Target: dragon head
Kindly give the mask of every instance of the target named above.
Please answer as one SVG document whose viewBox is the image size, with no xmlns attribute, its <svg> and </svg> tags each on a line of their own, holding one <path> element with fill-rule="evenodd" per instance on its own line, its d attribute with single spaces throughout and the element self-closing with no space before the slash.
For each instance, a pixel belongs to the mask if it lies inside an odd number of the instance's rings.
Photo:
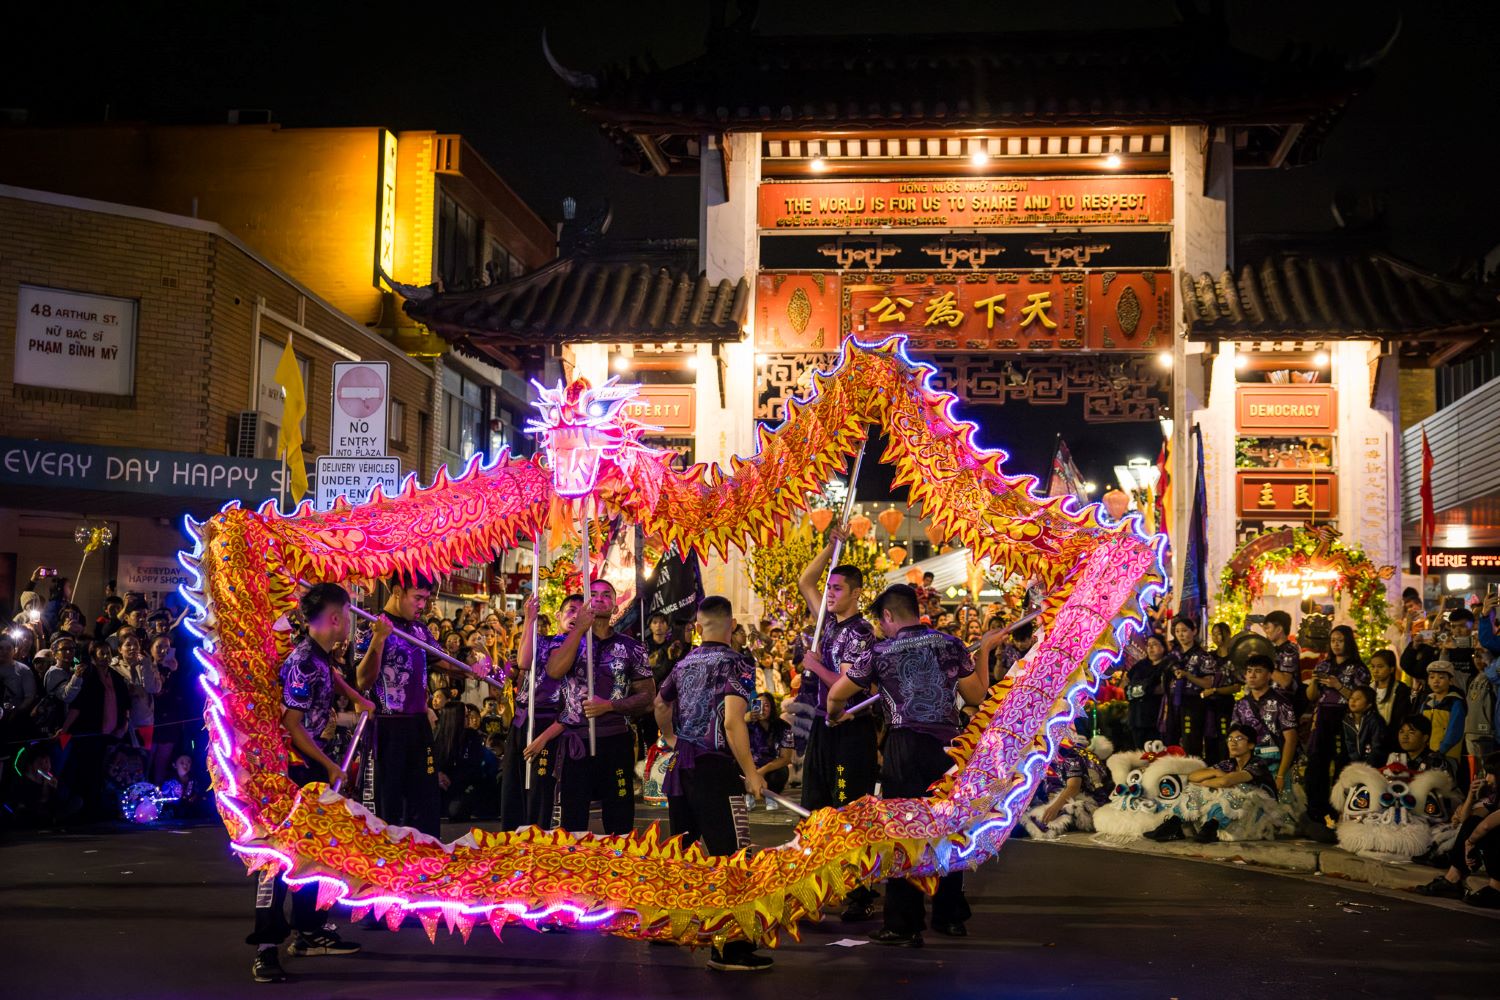
<svg viewBox="0 0 1500 1000">
<path fill-rule="evenodd" d="M 541 448 L 545 451 L 558 496 L 577 499 L 592 494 L 606 460 L 627 471 L 637 458 L 658 452 L 641 442 L 642 433 L 654 427 L 635 420 L 626 411 L 627 405 L 638 397 L 640 385 L 620 384 L 615 376 L 597 388 L 581 376 L 566 384 L 561 382 L 550 388 L 534 381 L 538 417 L 528 422 L 526 432 L 536 435 Z"/>
</svg>

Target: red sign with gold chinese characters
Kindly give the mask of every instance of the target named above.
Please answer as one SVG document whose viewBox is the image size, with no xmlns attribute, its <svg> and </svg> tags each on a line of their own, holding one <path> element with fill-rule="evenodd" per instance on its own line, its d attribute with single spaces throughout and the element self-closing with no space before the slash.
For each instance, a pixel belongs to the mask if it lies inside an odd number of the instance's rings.
<svg viewBox="0 0 1500 1000">
<path fill-rule="evenodd" d="M 1269 518 L 1280 520 L 1300 520 L 1331 517 L 1337 514 L 1337 475 L 1332 473 L 1320 474 L 1263 470 L 1240 470 L 1237 474 L 1237 489 L 1239 516 L 1246 519 Z"/>
<path fill-rule="evenodd" d="M 758 225 L 763 230 L 843 230 L 941 228 L 989 229 L 1020 226 L 1159 225 L 1172 221 L 1171 180 L 1166 177 L 1116 176 L 1108 177 L 1012 178 L 920 178 L 897 180 L 853 180 L 764 182 L 758 190 Z"/>
</svg>

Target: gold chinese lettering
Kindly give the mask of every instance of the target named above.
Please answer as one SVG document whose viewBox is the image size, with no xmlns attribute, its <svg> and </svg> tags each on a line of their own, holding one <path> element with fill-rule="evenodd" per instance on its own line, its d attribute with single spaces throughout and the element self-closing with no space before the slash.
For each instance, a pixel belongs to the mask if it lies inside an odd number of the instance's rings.
<svg viewBox="0 0 1500 1000">
<path fill-rule="evenodd" d="M 901 322 L 905 320 L 905 314 L 904 310 L 914 305 L 913 301 L 904 297 L 895 297 L 885 296 L 874 306 L 867 311 L 876 314 L 875 323 Z"/>
<path fill-rule="evenodd" d="M 1047 312 L 1053 305 L 1048 291 L 1029 294 L 1027 304 L 1022 307 L 1022 315 L 1020 327 L 1025 328 L 1039 319 L 1044 327 L 1048 329 L 1055 329 L 1058 325 L 1048 317 Z"/>
<path fill-rule="evenodd" d="M 1309 484 L 1296 484 L 1294 490 L 1293 507 L 1301 506 L 1312 508 L 1313 504 L 1311 493 L 1311 488 Z"/>
<path fill-rule="evenodd" d="M 932 299 L 924 305 L 924 309 L 928 316 L 923 326 L 931 326 L 941 323 L 945 323 L 951 328 L 956 327 L 962 323 L 964 317 L 955 304 L 955 292 L 949 291 Z"/>
<path fill-rule="evenodd" d="M 986 312 L 986 329 L 993 330 L 997 317 L 1003 317 L 1005 313 L 1004 305 L 1006 298 L 1006 293 L 1002 293 L 974 302 L 976 312 L 982 307 Z"/>
<path fill-rule="evenodd" d="M 1270 482 L 1264 482 L 1261 487 L 1258 502 L 1258 507 L 1269 508 L 1275 508 L 1276 502 L 1273 487 Z"/>
</svg>

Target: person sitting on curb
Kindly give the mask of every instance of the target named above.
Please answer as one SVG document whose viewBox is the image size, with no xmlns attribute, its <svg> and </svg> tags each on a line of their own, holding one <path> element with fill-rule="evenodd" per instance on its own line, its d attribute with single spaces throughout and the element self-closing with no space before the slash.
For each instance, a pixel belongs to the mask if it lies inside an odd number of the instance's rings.
<svg viewBox="0 0 1500 1000">
<path fill-rule="evenodd" d="M 1264 792 L 1273 800 L 1277 799 L 1278 789 L 1275 774 L 1267 764 L 1254 754 L 1257 737 L 1255 729 L 1247 724 L 1235 723 L 1229 727 L 1226 741 L 1229 757 L 1210 767 L 1189 774 L 1189 782 L 1213 789 L 1227 789 L 1242 785 L 1249 785 Z M 1209 819 L 1201 825 L 1194 839 L 1199 843 L 1217 842 L 1220 824 L 1217 819 Z"/>
<path fill-rule="evenodd" d="M 1458 837 L 1448 855 L 1449 867 L 1444 874 L 1415 890 L 1423 895 L 1461 899 L 1473 906 L 1490 909 L 1500 909 L 1500 752 L 1492 752 L 1483 759 L 1484 776 L 1474 781 L 1464 802 L 1455 815 L 1455 821 L 1459 823 Z M 1481 859 L 1489 877 L 1487 884 L 1474 892 L 1466 893 L 1465 879 Z"/>
</svg>

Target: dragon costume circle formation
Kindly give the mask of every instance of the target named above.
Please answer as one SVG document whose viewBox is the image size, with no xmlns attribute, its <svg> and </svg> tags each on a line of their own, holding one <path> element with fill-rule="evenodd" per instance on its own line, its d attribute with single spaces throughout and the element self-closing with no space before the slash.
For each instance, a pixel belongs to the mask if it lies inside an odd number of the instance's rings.
<svg viewBox="0 0 1500 1000">
<path fill-rule="evenodd" d="M 397 495 L 316 513 L 306 501 L 292 515 L 231 505 L 202 522 L 186 522 L 196 548 L 180 557 L 194 580 L 183 591 L 195 608 L 216 801 L 236 852 L 251 869 L 271 869 L 293 886 L 315 886 L 320 907 L 342 904 L 396 927 L 414 915 L 432 937 L 440 922 L 467 939 L 475 925 L 559 923 L 621 936 L 696 945 L 742 939 L 773 945 L 858 885 L 904 876 L 931 890 L 938 875 L 994 857 L 1024 811 L 1078 703 L 1118 659 L 1121 644 L 1143 621 L 1141 604 L 1163 589 L 1163 538 L 1145 535 L 1134 515 L 1117 524 L 1070 498 L 1037 498 L 1034 478 L 1005 475 L 1002 454 L 974 443 L 975 426 L 952 415 L 956 397 L 933 387 L 934 368 L 908 359 L 898 338 L 873 345 L 847 340 L 830 371 L 816 373 L 809 398 L 793 402 L 779 428 L 758 427 L 757 453 L 729 465 L 677 470 L 640 440 L 644 429 L 624 411 L 630 387 L 577 383 L 543 391 L 536 431 L 549 461 L 503 455 L 451 479 L 442 469 L 427 489 L 409 479 Z M 647 534 L 704 557 L 768 541 L 804 511 L 808 500 L 877 429 L 888 438 L 883 458 L 931 522 L 978 558 L 1037 579 L 1046 592 L 1039 645 L 989 693 L 972 722 L 948 749 L 955 765 L 925 799 L 862 799 L 843 808 L 817 810 L 783 846 L 715 858 L 650 828 L 621 837 L 529 829 L 501 834 L 477 829 L 450 843 L 387 823 L 321 783 L 299 788 L 289 779 L 277 675 L 292 636 L 272 627 L 295 603 L 299 582 L 371 580 L 403 571 L 439 576 L 455 565 L 489 560 L 582 502 L 640 524 Z"/>
</svg>

